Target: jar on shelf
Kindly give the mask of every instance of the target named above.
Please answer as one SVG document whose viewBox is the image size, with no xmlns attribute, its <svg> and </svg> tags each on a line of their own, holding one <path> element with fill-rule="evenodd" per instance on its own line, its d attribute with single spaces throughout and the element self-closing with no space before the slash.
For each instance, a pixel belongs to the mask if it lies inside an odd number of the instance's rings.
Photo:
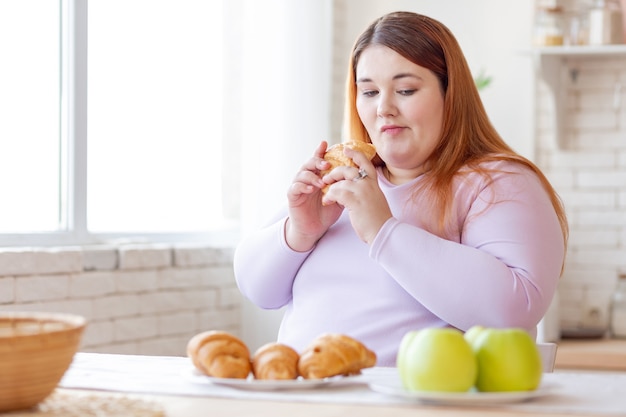
<svg viewBox="0 0 626 417">
<path fill-rule="evenodd" d="M 557 6 L 547 6 L 537 8 L 535 14 L 533 32 L 533 44 L 536 46 L 559 46 L 564 44 L 564 14 L 562 8 Z"/>
<path fill-rule="evenodd" d="M 611 311 L 611 336 L 618 338 L 626 338 L 626 274 L 619 277 L 618 284 L 612 298 Z"/>
<path fill-rule="evenodd" d="M 565 15 L 564 32 L 564 45 L 575 46 L 587 45 L 589 40 L 588 17 L 589 14 L 587 9 L 580 8 L 574 9 Z"/>
<path fill-rule="evenodd" d="M 623 22 L 622 18 L 624 12 L 618 0 L 595 0 L 592 7 L 589 11 L 589 45 L 596 45 L 622 44 L 624 40 L 623 35 Z"/>
</svg>

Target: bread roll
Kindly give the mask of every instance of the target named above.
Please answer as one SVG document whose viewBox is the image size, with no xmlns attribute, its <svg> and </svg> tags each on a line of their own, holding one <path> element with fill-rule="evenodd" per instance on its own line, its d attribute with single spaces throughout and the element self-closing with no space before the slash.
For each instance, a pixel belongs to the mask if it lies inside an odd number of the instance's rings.
<svg viewBox="0 0 626 417">
<path fill-rule="evenodd" d="M 298 365 L 298 371 L 304 378 L 311 379 L 319 379 L 339 375 L 347 375 L 358 374 L 362 369 L 371 367 L 376 364 L 376 354 L 359 341 L 348 336 L 341 334 L 328 333 L 319 336 L 301 353 Z"/>
<path fill-rule="evenodd" d="M 363 153 L 370 161 L 376 154 L 376 148 L 370 143 L 359 141 L 351 141 L 353 142 L 339 143 L 328 148 L 323 158 L 331 164 L 330 168 L 321 172 L 321 176 L 325 175 L 338 166 L 348 166 L 357 167 L 353 160 L 344 154 L 344 148 L 347 147 Z M 327 185 L 322 190 L 325 194 L 327 191 L 329 186 Z"/>
<path fill-rule="evenodd" d="M 252 370 L 256 379 L 279 380 L 289 380 L 298 378 L 298 367 L 299 354 L 292 348 L 284 344 L 272 342 L 262 346 L 256 351 L 252 357 Z"/>
<path fill-rule="evenodd" d="M 188 341 L 187 349 L 187 353 L 196 368 L 205 374 L 212 377 L 246 379 L 251 371 L 251 366 L 250 353 L 248 347 L 237 337 L 227 332 L 215 330 L 211 330 L 196 335 Z"/>
</svg>

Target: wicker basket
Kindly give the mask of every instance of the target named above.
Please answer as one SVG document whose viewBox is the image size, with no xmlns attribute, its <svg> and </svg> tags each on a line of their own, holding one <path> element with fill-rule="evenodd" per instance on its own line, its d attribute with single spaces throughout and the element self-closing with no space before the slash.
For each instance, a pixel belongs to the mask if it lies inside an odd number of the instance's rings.
<svg viewBox="0 0 626 417">
<path fill-rule="evenodd" d="M 79 345 L 87 321 L 83 317 L 66 314 L 35 312 L 0 312 L 0 412 L 30 408 L 39 403 L 53 391 L 70 365 Z"/>
</svg>

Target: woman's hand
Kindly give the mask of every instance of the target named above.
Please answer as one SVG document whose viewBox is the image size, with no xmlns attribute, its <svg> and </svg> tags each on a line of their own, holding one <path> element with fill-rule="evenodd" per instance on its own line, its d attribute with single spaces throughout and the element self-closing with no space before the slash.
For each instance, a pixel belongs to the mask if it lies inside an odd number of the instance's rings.
<svg viewBox="0 0 626 417">
<path fill-rule="evenodd" d="M 349 212 L 351 223 L 359 238 L 370 245 L 382 226 L 392 215 L 387 200 L 378 184 L 377 177 L 377 172 L 373 164 L 364 154 L 347 148 L 344 153 L 354 161 L 358 168 L 344 166 L 336 168 L 322 178 L 324 184 L 332 184 L 322 200 L 323 204 L 333 206 L 339 205 L 345 207 Z"/>
<path fill-rule="evenodd" d="M 310 250 L 329 228 L 333 224 L 337 221 L 344 208 L 336 204 L 322 205 L 322 193 L 320 189 L 327 185 L 319 176 L 321 171 L 330 167 L 329 163 L 323 159 L 328 144 L 323 140 L 315 151 L 314 156 L 303 165 L 296 175 L 287 193 L 289 217 L 285 229 L 285 236 L 287 244 L 294 250 L 303 252 Z"/>
</svg>

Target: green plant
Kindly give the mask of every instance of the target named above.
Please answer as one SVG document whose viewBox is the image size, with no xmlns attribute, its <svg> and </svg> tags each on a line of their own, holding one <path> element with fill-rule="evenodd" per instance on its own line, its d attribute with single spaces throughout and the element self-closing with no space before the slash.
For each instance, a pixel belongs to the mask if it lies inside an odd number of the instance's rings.
<svg viewBox="0 0 626 417">
<path fill-rule="evenodd" d="M 490 85 L 493 79 L 493 77 L 489 75 L 487 75 L 484 69 L 481 69 L 478 75 L 474 77 L 474 81 L 476 86 L 479 91 L 483 90 Z"/>
</svg>

